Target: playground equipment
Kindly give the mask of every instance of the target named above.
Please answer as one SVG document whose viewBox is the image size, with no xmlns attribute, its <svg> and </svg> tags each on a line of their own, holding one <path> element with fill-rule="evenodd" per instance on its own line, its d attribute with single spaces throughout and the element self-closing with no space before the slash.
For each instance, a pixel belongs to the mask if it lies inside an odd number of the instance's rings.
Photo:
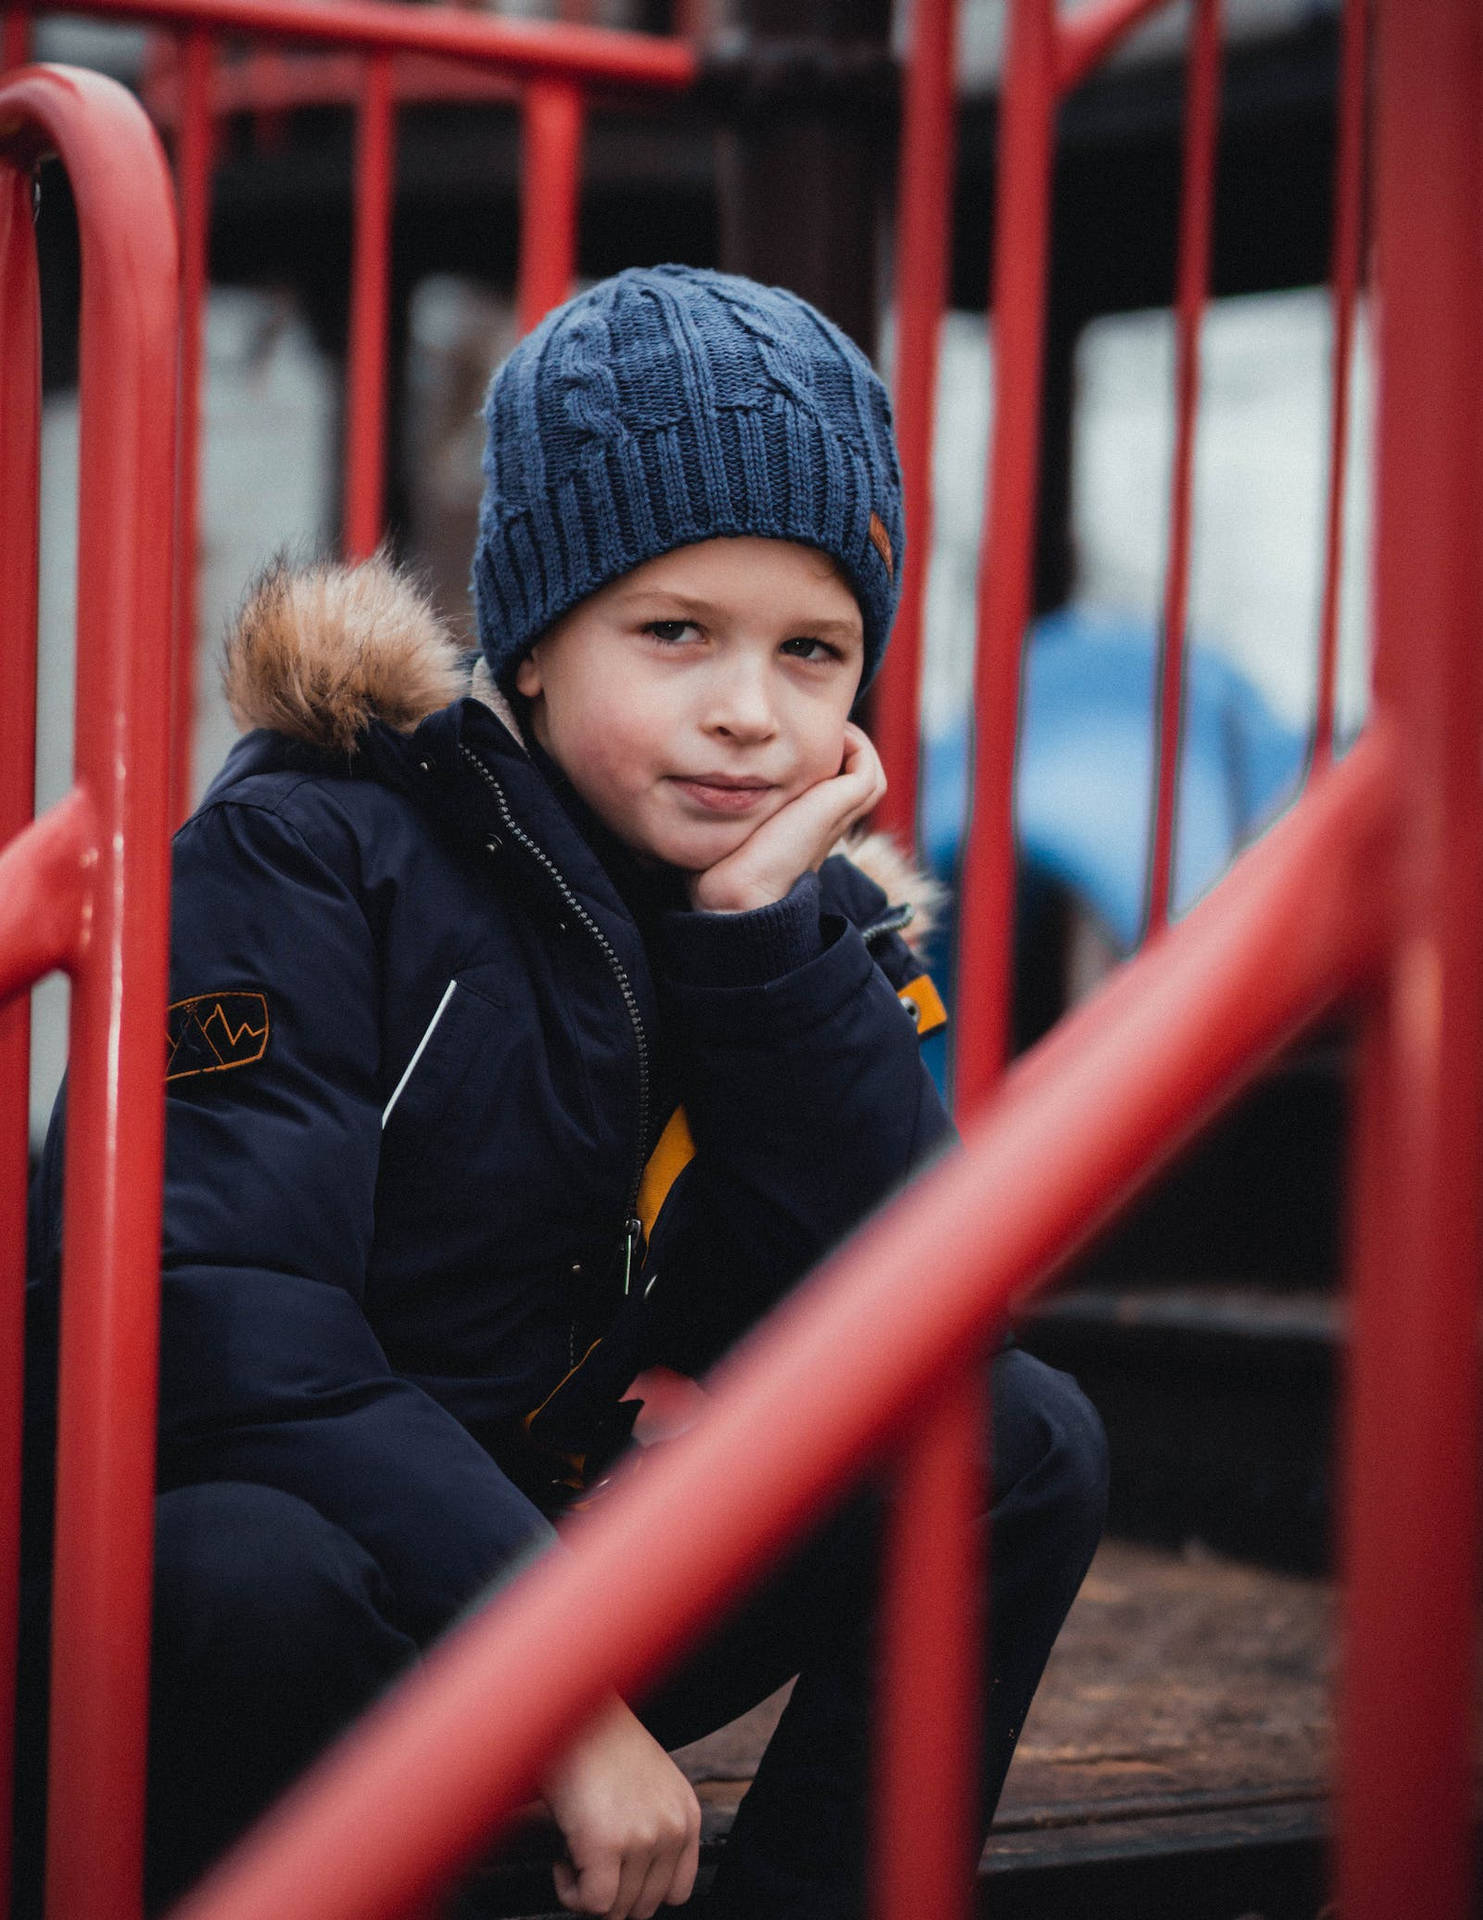
<svg viewBox="0 0 1483 1920">
<path fill-rule="evenodd" d="M 1470 1911 L 1473 1825 L 1472 1627 L 1478 1541 L 1483 263 L 1475 213 L 1483 176 L 1483 20 L 1471 0 L 1376 0 L 1372 163 L 1380 369 L 1373 716 L 1356 746 L 1336 761 L 1332 743 L 1334 598 L 1343 459 L 1335 458 L 1318 725 L 1307 790 L 1198 908 L 1171 925 L 1169 915 L 1199 318 L 1204 296 L 1220 22 L 1216 0 L 1195 0 L 1179 289 L 1179 421 L 1144 948 L 1037 1049 L 1003 1072 L 1013 858 L 1009 798 L 1021 642 L 1026 619 L 1055 103 L 1154 8 L 1150 0 L 1094 0 L 1064 18 L 1049 0 L 1015 0 L 1004 81 L 994 306 L 999 394 L 981 608 L 974 805 L 964 876 L 956 1087 L 965 1143 L 839 1253 L 715 1380 L 715 1397 L 671 1455 L 573 1528 L 568 1552 L 535 1568 L 449 1639 L 178 1910 L 190 1920 L 345 1920 L 430 1912 L 439 1893 L 527 1794 L 543 1758 L 578 1726 L 604 1690 L 650 1679 L 820 1503 L 884 1459 L 906 1496 L 897 1505 L 884 1639 L 874 1904 L 879 1920 L 966 1912 L 975 1574 L 967 1544 L 978 1362 L 1012 1306 L 1046 1281 L 1171 1154 L 1290 1041 L 1340 1004 L 1357 1011 L 1362 1081 L 1353 1181 L 1351 1364 L 1343 1446 L 1343 1599 L 1336 1896 L 1347 1920 Z M 143 120 L 115 88 L 55 71 L 28 70 L 0 82 L 6 384 L 0 389 L 0 709 L 24 767 L 30 630 L 34 626 L 35 301 L 28 252 L 29 168 L 54 145 L 72 177 L 84 221 L 84 500 L 90 686 L 76 789 L 60 809 L 26 826 L 30 790 L 23 770 L 1 827 L 15 836 L 0 857 L 0 996 L 58 964 L 75 980 L 48 1910 L 56 1920 L 125 1920 L 138 1911 L 162 1031 L 166 741 L 147 704 L 164 680 L 174 262 L 168 187 Z M 181 26 L 203 72 L 222 28 L 290 34 L 367 52 L 358 284 L 361 365 L 380 366 L 390 64 L 400 46 L 494 61 L 498 44 L 536 85 L 566 88 L 548 131 L 554 174 L 574 178 L 573 87 L 622 65 L 616 36 L 550 37 L 443 10 L 359 5 L 358 0 L 111 0 L 106 11 Z M 899 405 L 915 552 L 924 553 L 931 340 L 942 307 L 951 12 L 918 0 L 904 147 Z M 1365 10 L 1348 9 L 1337 208 L 1334 447 L 1344 447 L 1344 375 L 1359 259 Z M 913 820 L 918 565 L 882 710 L 899 825 Z M 17 1402 L 21 1119 L 5 1107 L 6 1378 Z M 376 532 L 376 457 L 352 454 L 352 549 Z M 563 290 L 571 253 L 552 252 L 521 309 L 527 317 Z M 2 1064 L 7 1103 L 23 1088 L 24 1026 L 12 1007 Z M 653 46 L 655 84 L 684 84 L 685 48 Z M 186 194 L 187 279 L 200 270 L 200 203 Z M 711 1522 L 703 1538 L 669 1524 L 703 1491 Z M 352 446 L 377 400 L 352 377 Z"/>
</svg>

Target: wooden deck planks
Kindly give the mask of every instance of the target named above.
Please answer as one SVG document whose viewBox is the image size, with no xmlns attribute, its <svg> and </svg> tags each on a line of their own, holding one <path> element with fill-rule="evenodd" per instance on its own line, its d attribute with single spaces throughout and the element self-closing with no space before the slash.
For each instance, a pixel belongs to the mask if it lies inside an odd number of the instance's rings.
<svg viewBox="0 0 1483 1920">
<path fill-rule="evenodd" d="M 1102 1546 L 1059 1640 L 1025 1729 L 983 1860 L 984 1910 L 1002 1920 L 1097 1915 L 1097 1920 L 1145 1920 L 1207 1913 L 1206 1891 L 1216 1882 L 1232 1917 L 1261 1911 L 1268 1920 L 1311 1920 L 1318 1909 L 1329 1731 L 1328 1678 L 1331 1662 L 1331 1590 L 1326 1582 L 1259 1569 L 1193 1549 L 1178 1553 L 1111 1540 Z M 714 1860 L 786 1699 L 786 1689 L 736 1722 L 677 1755 L 703 1803 L 705 1859 Z M 503 1888 L 503 1911 L 533 1914 L 549 1884 L 550 1835 L 532 1829 L 493 1872 L 481 1883 L 485 1898 Z"/>
<path fill-rule="evenodd" d="M 1234 1826 L 1274 1816 L 1279 1806 L 1312 1806 L 1322 1797 L 1327 1758 L 1331 1606 L 1327 1584 L 1243 1565 L 1194 1550 L 1180 1554 L 1110 1540 L 1102 1546 L 1057 1644 L 1009 1775 L 988 1853 L 1018 1848 L 1013 1835 L 1187 1817 L 1195 1810 L 1228 1813 Z M 678 1756 L 701 1796 L 710 1832 L 723 1831 L 738 1802 L 786 1697 L 782 1694 Z"/>
</svg>

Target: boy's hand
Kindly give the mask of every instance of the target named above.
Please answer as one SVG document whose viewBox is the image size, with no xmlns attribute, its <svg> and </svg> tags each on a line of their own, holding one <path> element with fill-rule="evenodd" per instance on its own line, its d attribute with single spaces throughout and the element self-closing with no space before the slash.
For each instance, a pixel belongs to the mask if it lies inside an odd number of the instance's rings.
<svg viewBox="0 0 1483 1920">
<path fill-rule="evenodd" d="M 555 1890 L 564 1909 L 614 1920 L 649 1920 L 661 1904 L 680 1905 L 691 1897 L 698 1865 L 700 1809 L 692 1787 L 666 1753 L 622 1702 L 615 1699 L 556 1765 L 543 1783 L 544 1797 L 566 1841 L 570 1862 L 554 1865 Z"/>
<path fill-rule="evenodd" d="M 800 794 L 765 821 L 733 852 L 705 871 L 689 876 L 690 905 L 708 912 L 744 912 L 782 900 L 805 871 L 816 870 L 843 833 L 873 808 L 886 791 L 886 779 L 873 744 L 859 727 L 846 723 L 841 771 Z"/>
</svg>

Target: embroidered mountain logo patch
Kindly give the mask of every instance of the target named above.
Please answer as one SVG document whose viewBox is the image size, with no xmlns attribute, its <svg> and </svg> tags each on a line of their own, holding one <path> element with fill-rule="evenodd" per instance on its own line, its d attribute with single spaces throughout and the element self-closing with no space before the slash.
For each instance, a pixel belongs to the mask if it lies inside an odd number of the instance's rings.
<svg viewBox="0 0 1483 1920">
<path fill-rule="evenodd" d="M 268 1041 L 270 1023 L 264 994 L 249 991 L 232 991 L 194 996 L 171 1005 L 168 1010 L 166 1082 L 246 1066 L 262 1058 Z"/>
</svg>

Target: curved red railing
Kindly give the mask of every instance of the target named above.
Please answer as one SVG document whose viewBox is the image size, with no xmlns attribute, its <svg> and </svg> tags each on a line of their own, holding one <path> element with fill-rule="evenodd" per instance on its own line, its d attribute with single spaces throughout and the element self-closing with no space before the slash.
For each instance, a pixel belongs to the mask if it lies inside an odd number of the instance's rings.
<svg viewBox="0 0 1483 1920">
<path fill-rule="evenodd" d="M 842 1251 L 718 1373 L 709 1410 L 691 1433 L 436 1651 L 178 1909 L 183 1920 L 352 1920 L 422 1911 L 529 1793 L 541 1764 L 609 1688 L 642 1686 L 831 1494 L 883 1458 L 907 1490 L 889 1549 L 874 1896 L 876 1920 L 968 1913 L 962 1876 L 972 1715 L 974 1571 L 966 1551 L 973 1368 L 1005 1319 L 1284 1045 L 1337 1005 L 1359 1008 L 1364 1027 L 1343 1512 L 1345 1654 L 1341 1684 L 1337 1880 L 1345 1920 L 1412 1912 L 1463 1920 L 1471 1887 L 1471 1661 L 1478 1538 L 1476 1325 L 1483 1100 L 1483 800 L 1480 794 L 1483 439 L 1483 265 L 1476 243 L 1476 182 L 1483 177 L 1483 20 L 1472 0 L 1377 0 L 1375 169 L 1381 365 L 1373 721 L 1342 762 L 1325 754 L 1298 804 L 1199 907 L 1169 926 L 1023 1061 L 1003 1070 L 1013 869 L 1009 798 L 1021 639 L 1028 615 L 1052 138 L 1056 104 L 1153 6 L 1106 0 L 1059 20 L 1050 0 L 1016 0 L 1005 77 L 994 285 L 998 397 L 981 599 L 978 748 L 958 994 L 964 1143 Z M 128 1384 L 152 1379 L 152 1277 L 138 1251 L 157 1231 L 158 1128 L 142 1125 L 154 1177 L 121 1194 L 118 1086 L 97 1108 L 101 1174 L 68 1171 L 65 1363 L 106 1411 L 93 1434 L 64 1410 L 63 1503 L 83 1499 L 57 1637 L 84 1626 L 104 1648 L 86 1681 L 63 1669 L 50 1875 L 52 1920 L 131 1920 L 136 1909 L 148 1444 Z M 107 487 L 130 552 L 103 565 L 113 597 L 86 605 L 113 682 L 80 747 L 78 792 L 0 856 L 0 998 L 50 963 L 77 968 L 80 1001 L 104 992 L 89 969 L 108 940 L 107 1027 L 79 1013 L 71 1149 L 82 1155 L 77 1101 L 97 1088 L 86 1050 L 104 1034 L 142 1114 L 158 1111 L 160 977 L 149 953 L 124 954 L 119 903 L 146 900 L 159 936 L 164 896 L 128 869 L 162 837 L 163 774 L 150 785 L 137 725 L 140 583 L 170 545 L 137 539 L 146 505 L 119 465 L 144 423 L 129 415 L 83 508 L 92 529 Z M 10 441 L 34 436 L 34 312 L 16 158 L 35 153 L 35 100 L 60 101 L 65 83 L 43 72 L 0 88 L 0 145 L 11 159 L 0 258 L 26 298 L 5 303 L 0 578 L 30 608 L 35 526 Z M 1215 7 L 1202 2 L 1187 148 L 1204 175 L 1187 184 L 1177 434 L 1190 441 L 1216 87 Z M 136 1282 L 107 1374 L 77 1308 L 120 1240 L 125 1223 Z M 440 14 L 307 1 L 308 37 L 385 52 L 396 29 Z M 253 0 L 126 0 L 117 10 L 222 25 L 271 11 Z M 1352 313 L 1357 240 L 1336 238 L 1337 360 Z M 911 128 L 943 131 L 942 39 Z M 113 1527 L 95 1565 L 125 1583 L 116 1619 L 79 1569 Z M 920 340 L 940 256 L 924 242 L 912 265 Z M 554 97 L 555 151 L 570 156 L 581 115 Z M 1338 192 L 1356 195 L 1361 139 L 1342 138 Z M 1171 540 L 1169 606 L 1188 561 L 1188 510 Z M 100 1732 L 83 1707 L 105 1681 L 120 1705 Z M 1363 105 L 1363 55 L 1348 55 L 1345 114 Z M 910 485 L 924 491 L 931 434 L 916 426 Z M 566 86 L 574 73 L 531 54 L 525 71 Z M 675 1529 L 670 1516 L 704 1499 L 707 1529 Z M 945 219 L 941 166 L 922 189 Z M 453 50 L 439 17 L 427 51 Z"/>
<path fill-rule="evenodd" d="M 18 737 L 34 736 L 36 423 L 39 368 L 31 184 L 41 154 L 59 155 L 76 203 L 82 254 L 80 491 L 75 785 L 68 799 L 30 825 L 31 795 L 11 793 L 0 869 L 0 995 L 9 1001 L 54 966 L 73 976 L 54 1599 L 48 1906 L 52 1914 L 125 1914 L 137 1909 L 141 1854 L 151 1549 L 166 977 L 168 732 L 160 691 L 169 685 L 172 502 L 160 479 L 174 464 L 178 268 L 169 177 L 154 133 L 124 89 L 93 74 L 34 67 L 0 79 L 0 218 L 4 218 L 4 494 L 0 498 L 0 581 L 19 590 L 4 608 L 0 703 Z M 24 1001 L 9 1008 L 8 1098 L 23 1099 Z M 5 1240 L 7 1329 L 19 1323 L 22 1235 Z M 5 1161 L 6 1223 L 14 1221 L 25 1151 Z M 11 1584 L 18 1564 L 14 1512 L 7 1512 L 4 1567 Z M 14 1647 L 14 1596 L 8 1588 L 5 1627 Z"/>
</svg>

